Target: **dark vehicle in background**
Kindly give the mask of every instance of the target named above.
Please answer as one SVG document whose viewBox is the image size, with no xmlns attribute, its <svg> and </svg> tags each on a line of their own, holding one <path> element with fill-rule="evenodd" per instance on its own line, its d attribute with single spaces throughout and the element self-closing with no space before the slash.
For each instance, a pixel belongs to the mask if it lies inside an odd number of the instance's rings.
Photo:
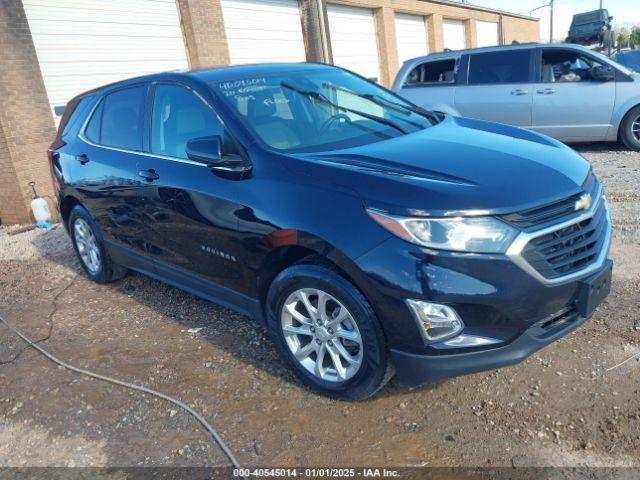
<svg viewBox="0 0 640 480">
<path fill-rule="evenodd" d="M 613 58 L 616 62 L 633 71 L 637 73 L 640 72 L 640 50 L 628 50 L 616 53 Z"/>
<path fill-rule="evenodd" d="M 306 384 L 320 392 L 340 399 L 359 400 L 372 395 L 395 373 L 400 384 L 412 388 L 425 382 L 514 364 L 583 324 L 609 292 L 611 276 L 609 213 L 600 183 L 583 157 L 553 139 L 521 129 L 425 111 L 363 78 L 333 66 L 280 64 L 235 67 L 140 77 L 101 88 L 76 97 L 68 106 L 48 155 L 57 186 L 61 214 L 86 275 L 98 283 L 113 281 L 134 270 L 224 305 L 265 323 L 282 358 Z"/>
<path fill-rule="evenodd" d="M 574 15 L 567 37 L 566 43 L 572 43 L 584 45 L 590 45 L 595 43 L 599 44 L 603 44 L 605 39 L 605 32 L 611 29 L 611 22 L 614 18 L 609 15 L 607 8 Z"/>
</svg>

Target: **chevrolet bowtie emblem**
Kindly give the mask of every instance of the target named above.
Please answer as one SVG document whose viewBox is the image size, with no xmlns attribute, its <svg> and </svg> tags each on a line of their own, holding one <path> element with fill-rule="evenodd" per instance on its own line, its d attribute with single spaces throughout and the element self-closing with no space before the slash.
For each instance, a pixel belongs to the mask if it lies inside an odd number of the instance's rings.
<svg viewBox="0 0 640 480">
<path fill-rule="evenodd" d="M 576 211 L 581 210 L 588 210 L 591 206 L 592 202 L 592 198 L 590 194 L 586 193 L 581 195 L 579 199 L 575 202 L 574 206 L 574 210 Z"/>
</svg>

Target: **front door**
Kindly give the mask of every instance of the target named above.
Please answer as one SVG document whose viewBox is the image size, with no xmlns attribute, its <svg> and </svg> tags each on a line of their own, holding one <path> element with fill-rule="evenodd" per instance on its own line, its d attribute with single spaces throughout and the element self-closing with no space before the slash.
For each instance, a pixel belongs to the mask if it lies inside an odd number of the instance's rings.
<svg viewBox="0 0 640 480">
<path fill-rule="evenodd" d="M 600 68 L 605 66 L 592 56 L 573 49 L 553 49 L 541 49 L 540 63 L 540 77 L 534 88 L 533 115 L 533 129 L 561 140 L 603 140 L 611 127 L 612 116 L 615 103 L 616 85 L 615 81 L 606 82 L 594 80 L 591 74 L 593 67 Z"/>
<path fill-rule="evenodd" d="M 520 49 L 469 55 L 468 80 L 466 85 L 457 85 L 455 96 L 455 106 L 462 116 L 523 127 L 530 127 L 532 120 L 532 49 Z"/>
<path fill-rule="evenodd" d="M 188 159 L 186 153 L 187 142 L 191 139 L 218 135 L 223 138 L 223 150 L 229 151 L 232 145 L 222 124 L 216 115 L 193 90 L 183 85 L 159 83 L 155 85 L 151 105 L 150 156 L 138 162 L 138 169 L 141 174 L 151 173 L 145 195 L 146 200 L 154 214 L 149 220 L 151 228 L 151 252 L 162 275 L 185 286 L 214 295 L 224 302 L 224 292 L 210 290 L 218 287 L 239 290 L 242 285 L 242 272 L 239 251 L 241 244 L 238 238 L 238 213 L 241 207 L 232 200 L 239 182 L 216 175 L 205 164 Z"/>
</svg>

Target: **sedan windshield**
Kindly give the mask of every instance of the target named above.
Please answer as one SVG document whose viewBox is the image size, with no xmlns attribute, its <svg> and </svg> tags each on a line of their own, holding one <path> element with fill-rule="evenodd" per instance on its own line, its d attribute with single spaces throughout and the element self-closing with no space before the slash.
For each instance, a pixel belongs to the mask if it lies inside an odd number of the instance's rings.
<svg viewBox="0 0 640 480">
<path fill-rule="evenodd" d="M 412 133 L 429 127 L 440 120 L 438 116 L 406 102 L 382 88 L 346 71 L 335 69 L 320 68 L 312 70 L 296 71 L 221 82 L 212 85 L 216 91 L 255 135 L 270 148 L 288 152 L 314 152 L 341 149 L 372 143 Z"/>
</svg>

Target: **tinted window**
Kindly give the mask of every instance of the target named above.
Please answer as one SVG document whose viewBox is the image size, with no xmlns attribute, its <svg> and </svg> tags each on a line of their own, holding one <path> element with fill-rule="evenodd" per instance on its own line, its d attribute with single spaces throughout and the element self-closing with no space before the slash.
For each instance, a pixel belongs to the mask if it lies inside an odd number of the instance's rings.
<svg viewBox="0 0 640 480">
<path fill-rule="evenodd" d="M 541 81 L 545 83 L 552 83 L 556 82 L 560 83 L 592 81 L 591 70 L 594 67 L 603 67 L 604 65 L 591 57 L 572 50 L 554 50 L 544 50 L 542 56 L 541 77 Z"/>
<path fill-rule="evenodd" d="M 95 143 L 100 143 L 100 134 L 104 101 L 101 99 L 100 103 L 94 111 L 89 122 L 85 131 L 85 136 L 90 140 Z"/>
<path fill-rule="evenodd" d="M 223 126 L 214 113 L 194 92 L 187 88 L 174 85 L 158 85 L 155 89 L 153 108 L 151 142 L 151 149 L 153 153 L 180 158 L 187 158 L 186 151 L 186 145 L 189 140 L 204 137 L 219 136 L 223 137 L 223 149 L 228 153 L 231 149 L 226 138 Z"/>
<path fill-rule="evenodd" d="M 102 125 L 100 139 L 100 144 L 131 150 L 142 150 L 142 113 L 144 109 L 144 98 L 146 90 L 146 86 L 138 86 L 117 91 L 106 96 L 103 102 Z"/>
<path fill-rule="evenodd" d="M 407 78 L 406 84 L 409 85 L 413 84 L 434 83 L 452 83 L 455 79 L 455 73 L 456 61 L 453 59 L 447 60 L 429 62 L 422 64 L 413 69 Z"/>
<path fill-rule="evenodd" d="M 530 73 L 530 50 L 521 50 L 517 51 L 507 51 L 470 55 L 469 80 L 469 84 L 489 84 L 512 83 L 525 83 L 529 81 Z"/>
<path fill-rule="evenodd" d="M 61 132 L 60 137 L 64 139 L 77 127 L 84 111 L 91 100 L 91 97 L 85 97 L 71 101 L 66 107 L 59 126 L 59 131 Z"/>
</svg>

